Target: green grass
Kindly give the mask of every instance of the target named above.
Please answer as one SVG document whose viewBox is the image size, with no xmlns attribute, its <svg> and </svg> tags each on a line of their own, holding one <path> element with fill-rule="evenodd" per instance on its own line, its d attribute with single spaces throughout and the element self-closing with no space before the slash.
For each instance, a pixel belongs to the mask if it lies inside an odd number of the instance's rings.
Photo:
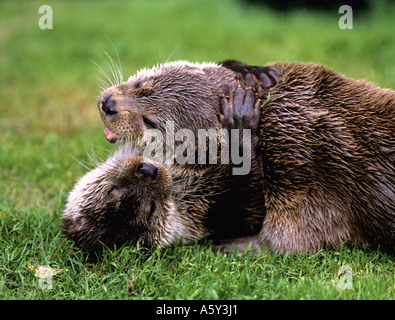
<svg viewBox="0 0 395 320">
<path fill-rule="evenodd" d="M 395 41 L 393 33 L 393 19 L 395 7 L 376 4 L 372 10 L 354 19 L 354 30 L 339 30 L 337 12 L 317 13 L 301 10 L 286 14 L 259 7 L 247 7 L 235 1 L 155 1 L 45 1 L 54 8 L 54 30 L 40 30 L 38 26 L 40 1 L 0 1 L 0 247 L 0 298 L 5 299 L 324 299 L 395 299 L 394 258 L 377 250 L 342 247 L 335 251 L 321 251 L 311 256 L 266 254 L 251 255 L 213 253 L 211 244 L 206 242 L 185 246 L 176 245 L 150 255 L 137 247 L 125 247 L 115 251 L 107 250 L 95 261 L 91 261 L 70 241 L 64 238 L 60 230 L 60 218 L 67 195 L 76 181 L 86 170 L 80 163 L 93 167 L 90 157 L 105 159 L 112 147 L 104 140 L 103 127 L 96 108 L 97 86 L 94 78 L 100 75 L 91 59 L 104 66 L 102 56 L 106 50 L 114 57 L 111 41 L 117 49 L 123 65 L 125 78 L 141 67 L 150 66 L 168 60 L 218 61 L 228 58 L 236 58 L 252 64 L 263 64 L 274 60 L 313 61 L 325 64 L 351 77 L 367 79 L 383 87 L 395 88 Z M 53 289 L 43 290 L 38 279 L 28 267 L 28 263 L 63 269 L 61 273 L 53 277 Z M 340 289 L 338 271 L 343 264 L 351 267 L 353 278 L 352 289 Z"/>
</svg>

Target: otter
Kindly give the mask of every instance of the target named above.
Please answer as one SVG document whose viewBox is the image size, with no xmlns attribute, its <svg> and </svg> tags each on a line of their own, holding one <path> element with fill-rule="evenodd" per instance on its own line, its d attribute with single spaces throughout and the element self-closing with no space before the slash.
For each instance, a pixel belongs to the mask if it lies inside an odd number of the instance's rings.
<svg viewBox="0 0 395 320">
<path fill-rule="evenodd" d="M 216 241 L 237 237 L 250 237 L 259 233 L 264 217 L 264 204 L 261 197 L 255 197 L 263 192 L 261 181 L 256 175 L 232 175 L 232 163 L 209 166 L 202 174 L 194 174 L 188 171 L 181 171 L 177 167 L 165 165 L 139 155 L 139 151 L 132 146 L 125 144 L 103 163 L 80 179 L 70 193 L 62 216 L 63 230 L 67 236 L 89 252 L 100 250 L 103 245 L 110 247 L 139 242 L 143 247 L 150 248 L 155 246 L 164 247 L 179 239 L 186 243 L 209 236 Z M 257 136 L 260 103 L 255 101 L 252 89 L 244 90 L 238 87 L 235 97 L 230 98 L 229 104 L 233 107 L 221 121 L 227 129 L 242 128 L 253 128 L 253 134 Z M 241 193 L 247 197 L 247 201 L 240 202 L 237 195 Z M 259 172 L 263 168 L 254 166 L 252 172 Z M 257 148 L 258 139 L 253 139 L 253 149 Z M 242 118 L 237 118 L 236 114 L 241 114 L 242 110 L 246 115 Z"/>
<path fill-rule="evenodd" d="M 259 144 L 256 150 L 256 162 L 261 162 L 262 170 L 253 174 L 262 181 L 263 192 L 252 199 L 263 197 L 265 211 L 263 224 L 256 241 L 261 245 L 279 251 L 302 252 L 314 252 L 322 248 L 337 248 L 342 241 L 349 240 L 355 244 L 376 243 L 393 253 L 395 246 L 395 172 L 394 168 L 395 158 L 395 94 L 393 90 L 379 88 L 363 80 L 350 79 L 324 66 L 312 63 L 298 63 L 277 62 L 266 65 L 265 74 L 276 83 L 270 90 L 256 90 L 256 98 L 264 101 L 261 111 L 258 134 Z M 123 143 L 132 137 L 137 146 L 144 146 L 143 136 L 146 129 L 153 128 L 164 131 L 164 122 L 169 119 L 174 121 L 177 129 L 188 128 L 195 132 L 201 128 L 221 128 L 221 121 L 219 117 L 222 96 L 230 95 L 237 83 L 239 74 L 252 73 L 256 82 L 266 83 L 267 77 L 260 77 L 260 68 L 232 60 L 221 63 L 193 63 L 179 61 L 140 71 L 125 82 L 103 91 L 97 104 L 109 139 Z M 178 170 L 188 170 L 201 174 L 196 166 L 183 166 Z"/>
<path fill-rule="evenodd" d="M 223 250 L 243 249 L 249 241 L 255 248 L 268 247 L 280 252 L 313 252 L 322 248 L 337 248 L 343 240 L 360 246 L 364 244 L 379 244 L 393 254 L 395 245 L 394 228 L 395 224 L 394 203 L 394 91 L 386 89 L 379 89 L 364 81 L 349 79 L 322 66 L 311 64 L 286 64 L 287 68 L 276 65 L 281 71 L 280 81 L 271 91 L 262 106 L 259 121 L 252 122 L 258 110 L 250 107 L 251 99 L 245 99 L 243 107 L 238 107 L 237 99 L 243 99 L 240 94 L 222 98 L 219 103 L 220 116 L 215 118 L 222 126 L 230 128 L 236 123 L 245 126 L 244 119 L 250 119 L 247 126 L 257 126 L 257 144 L 253 142 L 254 154 L 253 174 L 233 186 L 244 186 L 244 190 L 233 192 L 231 197 L 211 198 L 209 214 L 202 214 L 201 209 L 195 217 L 203 217 L 198 224 L 190 223 L 189 228 L 197 226 L 199 230 L 205 230 L 199 236 L 209 233 L 217 227 L 219 238 L 243 236 L 238 239 L 222 243 Z M 197 174 L 188 171 L 188 181 L 194 181 L 199 174 L 203 179 L 198 181 L 195 192 L 213 181 L 223 181 L 224 171 L 220 172 L 216 169 Z M 241 198 L 251 199 L 255 218 L 246 224 L 246 216 L 239 215 L 239 209 L 245 207 L 245 202 L 236 210 L 234 204 Z M 248 70 L 248 66 L 231 62 L 235 71 Z M 173 173 L 185 179 L 185 172 L 173 166 Z M 244 230 L 248 229 L 248 223 L 254 227 L 248 232 L 235 233 L 241 225 Z M 223 204 L 229 204 L 223 215 L 216 213 Z M 224 194 L 224 185 L 220 184 L 214 195 Z M 211 220 L 211 228 L 203 227 L 200 222 Z M 251 188 L 247 187 L 251 178 L 259 181 Z M 185 210 L 182 216 L 186 216 L 193 207 Z M 237 212 L 233 219 L 228 219 L 232 212 Z M 187 194 L 193 197 L 194 193 L 187 189 Z M 230 229 L 235 221 L 241 223 Z M 261 95 L 258 89 L 255 96 Z"/>
<path fill-rule="evenodd" d="M 161 235 L 164 231 L 162 222 L 172 205 L 169 200 L 172 189 L 171 173 L 159 163 L 153 164 L 150 160 L 139 157 L 133 149 L 127 147 L 127 152 L 123 149 L 117 152 L 105 162 L 83 176 L 76 184 L 68 197 L 66 207 L 62 216 L 63 230 L 67 236 L 89 252 L 97 251 L 104 246 L 121 245 L 128 241 L 137 242 L 140 238 L 145 246 L 161 236 L 163 239 L 167 239 L 167 235 Z"/>
<path fill-rule="evenodd" d="M 174 121 L 175 131 L 186 128 L 191 129 L 196 136 L 199 129 L 220 129 L 221 125 L 218 120 L 220 97 L 229 96 L 240 83 L 244 83 L 244 77 L 248 74 L 253 76 L 256 84 L 254 88 L 264 97 L 278 81 L 280 73 L 275 66 L 254 67 L 245 65 L 232 60 L 226 60 L 219 65 L 214 63 L 192 63 L 185 61 L 179 61 L 167 63 L 149 70 L 145 69 L 139 71 L 125 82 L 102 91 L 98 101 L 98 107 L 102 121 L 105 125 L 104 133 L 111 143 L 123 143 L 132 139 L 139 148 L 145 146 L 144 133 L 149 129 L 158 129 L 165 136 L 166 121 L 170 120 Z"/>
</svg>

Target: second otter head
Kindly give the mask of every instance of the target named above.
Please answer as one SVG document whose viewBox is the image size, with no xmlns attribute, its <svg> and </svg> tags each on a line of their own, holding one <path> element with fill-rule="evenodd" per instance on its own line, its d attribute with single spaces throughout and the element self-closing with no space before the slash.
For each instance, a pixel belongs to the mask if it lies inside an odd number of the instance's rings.
<svg viewBox="0 0 395 320">
<path fill-rule="evenodd" d="M 69 195 L 66 207 L 62 216 L 63 224 L 63 229 L 66 235 L 88 251 L 98 251 L 103 245 L 110 246 L 124 244 L 128 242 L 135 243 L 139 240 L 146 248 L 157 244 L 157 240 L 161 235 L 161 228 L 169 212 L 169 198 L 172 191 L 172 177 L 168 170 L 162 165 L 139 156 L 132 156 L 124 158 L 114 156 L 81 178 Z"/>
</svg>

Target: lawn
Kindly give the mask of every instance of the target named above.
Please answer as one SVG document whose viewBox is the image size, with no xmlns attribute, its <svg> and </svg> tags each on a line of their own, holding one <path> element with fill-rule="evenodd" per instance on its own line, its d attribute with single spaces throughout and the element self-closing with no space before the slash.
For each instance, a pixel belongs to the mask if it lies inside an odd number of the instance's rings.
<svg viewBox="0 0 395 320">
<path fill-rule="evenodd" d="M 113 147 L 104 139 L 103 128 L 96 106 L 99 85 L 96 78 L 101 76 L 94 62 L 105 68 L 105 51 L 116 59 L 115 47 L 122 63 L 124 79 L 143 67 L 149 67 L 168 60 L 217 61 L 233 58 L 260 65 L 273 61 L 313 61 L 327 65 L 350 77 L 366 79 L 382 87 L 395 88 L 395 50 L 394 23 L 395 7 L 378 0 L 368 11 L 355 15 L 352 30 L 341 30 L 338 25 L 340 15 L 335 11 L 316 12 L 301 9 L 285 13 L 258 6 L 249 6 L 233 0 L 227 1 L 144 1 L 45 1 L 53 10 L 53 30 L 43 30 L 38 27 L 40 1 L 0 1 L 0 236 L 0 299 L 395 299 L 395 270 L 394 257 L 372 248 L 357 249 L 344 247 L 334 251 L 320 251 L 313 255 L 282 255 L 269 252 L 225 255 L 212 252 L 212 243 L 205 241 L 186 246 L 176 245 L 150 254 L 138 247 L 124 247 L 114 251 L 105 249 L 103 255 L 92 259 L 63 236 L 60 229 L 60 219 L 68 193 L 77 179 L 93 166 L 94 160 L 106 159 Z M 50 286 L 35 274 L 35 266 L 48 266 L 61 272 L 51 278 Z M 344 288 L 343 280 L 351 274 L 348 288 Z M 338 274 L 345 266 L 347 273 Z"/>
</svg>

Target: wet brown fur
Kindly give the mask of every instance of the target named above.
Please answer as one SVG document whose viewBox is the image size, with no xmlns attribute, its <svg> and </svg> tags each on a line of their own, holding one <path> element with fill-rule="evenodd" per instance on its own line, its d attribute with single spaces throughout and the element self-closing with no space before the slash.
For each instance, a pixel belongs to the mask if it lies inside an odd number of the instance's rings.
<svg viewBox="0 0 395 320">
<path fill-rule="evenodd" d="M 347 240 L 358 245 L 367 244 L 379 244 L 387 250 L 395 251 L 395 91 L 378 88 L 362 80 L 349 79 L 320 65 L 296 63 L 276 63 L 275 65 L 283 74 L 281 80 L 271 93 L 270 102 L 263 106 L 260 129 L 260 152 L 263 162 L 263 175 L 266 216 L 259 237 L 259 243 L 294 252 L 315 251 L 324 247 L 335 248 Z"/>
<path fill-rule="evenodd" d="M 218 196 L 212 197 L 208 206 L 193 206 L 182 212 L 195 218 L 185 221 L 191 224 L 188 228 L 201 228 L 218 235 L 218 239 L 242 236 L 250 236 L 260 228 L 259 234 L 251 239 L 254 247 L 269 247 L 277 251 L 302 252 L 314 252 L 321 248 L 337 248 L 343 240 L 358 245 L 377 244 L 394 253 L 395 245 L 395 183 L 394 179 L 395 147 L 395 93 L 391 90 L 378 88 L 362 80 L 349 79 L 320 65 L 300 63 L 272 63 L 282 74 L 280 81 L 271 91 L 267 100 L 267 91 L 262 99 L 269 102 L 263 105 L 259 131 L 259 144 L 252 170 L 247 177 L 232 177 L 228 174 L 229 166 L 221 170 L 206 168 L 200 181 L 203 191 L 207 184 L 219 186 L 214 190 Z M 220 109 L 220 98 L 225 94 L 230 94 L 237 83 L 234 71 L 224 68 L 208 68 L 202 72 L 186 68 L 178 70 L 169 69 L 156 77 L 137 76 L 124 84 L 105 90 L 101 98 L 111 93 L 122 117 L 112 117 L 101 114 L 105 125 L 120 136 L 133 136 L 139 139 L 152 122 L 162 131 L 165 120 L 174 120 L 178 129 L 220 128 L 217 115 Z M 249 214 L 253 217 L 250 231 L 238 232 L 238 224 L 248 221 Z M 173 166 L 179 176 L 194 172 L 194 166 L 185 167 Z M 141 86 L 150 88 L 148 95 L 141 95 Z M 185 189 L 191 198 L 200 189 L 195 187 L 193 191 Z M 259 215 L 263 220 L 258 229 L 256 225 Z"/>
</svg>

